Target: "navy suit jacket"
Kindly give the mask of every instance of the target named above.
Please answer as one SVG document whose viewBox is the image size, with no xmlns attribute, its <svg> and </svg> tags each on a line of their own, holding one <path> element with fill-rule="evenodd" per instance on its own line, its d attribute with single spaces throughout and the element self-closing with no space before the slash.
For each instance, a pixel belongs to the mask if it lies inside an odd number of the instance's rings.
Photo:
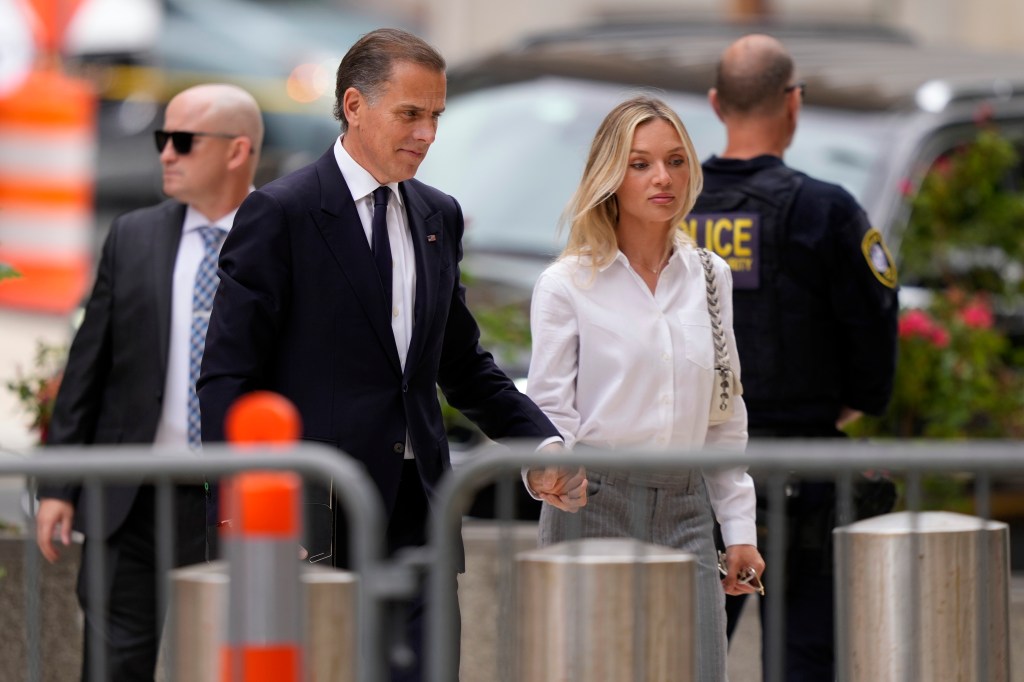
<svg viewBox="0 0 1024 682">
<path fill-rule="evenodd" d="M 331 148 L 318 160 L 253 192 L 242 204 L 220 256 L 220 285 L 215 299 L 198 386 L 205 442 L 223 440 L 225 414 L 237 397 L 254 390 L 274 390 L 293 401 L 302 417 L 303 439 L 334 445 L 363 463 L 378 487 L 387 511 L 393 510 L 403 464 L 403 451 L 407 433 L 428 498 L 451 462 L 437 391 L 439 385 L 450 403 L 469 417 L 491 438 L 546 438 L 558 432 L 533 402 L 517 390 L 479 343 L 479 328 L 466 305 L 459 269 L 464 222 L 457 200 L 414 179 L 400 184 L 415 250 L 416 280 L 413 333 L 403 372 L 380 280 L 356 207 Z"/>
</svg>

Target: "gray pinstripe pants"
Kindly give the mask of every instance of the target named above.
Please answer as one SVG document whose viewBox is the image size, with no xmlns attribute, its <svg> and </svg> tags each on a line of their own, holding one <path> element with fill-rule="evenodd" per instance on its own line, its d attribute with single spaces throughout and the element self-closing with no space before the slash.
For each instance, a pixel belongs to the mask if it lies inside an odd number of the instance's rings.
<svg viewBox="0 0 1024 682">
<path fill-rule="evenodd" d="M 717 566 L 717 556 L 713 538 L 713 514 L 700 470 L 669 474 L 631 474 L 623 472 L 605 472 L 588 469 L 588 504 L 576 514 L 562 512 L 547 504 L 543 505 L 540 518 L 539 541 L 541 546 L 579 538 L 628 537 L 689 552 L 697 557 L 698 642 L 696 642 L 698 678 L 701 682 L 721 682 L 727 679 L 726 666 L 727 643 L 725 631 L 724 595 Z"/>
</svg>

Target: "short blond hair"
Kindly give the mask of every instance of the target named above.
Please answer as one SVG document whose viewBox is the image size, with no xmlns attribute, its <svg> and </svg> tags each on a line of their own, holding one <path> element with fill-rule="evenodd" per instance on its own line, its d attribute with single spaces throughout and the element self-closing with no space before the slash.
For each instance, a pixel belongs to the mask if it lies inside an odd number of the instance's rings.
<svg viewBox="0 0 1024 682">
<path fill-rule="evenodd" d="M 562 217 L 562 226 L 568 225 L 569 232 L 568 243 L 561 256 L 587 255 L 595 267 L 602 267 L 614 258 L 618 248 L 615 230 L 618 219 L 618 207 L 615 193 L 623 182 L 635 133 L 640 125 L 658 119 L 666 121 L 675 128 L 682 142 L 689 171 L 689 184 L 679 212 L 672 220 L 678 225 L 692 208 L 703 186 L 703 175 L 696 151 L 685 127 L 678 115 L 664 102 L 650 95 L 637 95 L 619 104 L 609 112 L 599 127 L 592 143 L 581 181 Z M 685 233 L 678 230 L 669 237 L 673 242 Z"/>
</svg>

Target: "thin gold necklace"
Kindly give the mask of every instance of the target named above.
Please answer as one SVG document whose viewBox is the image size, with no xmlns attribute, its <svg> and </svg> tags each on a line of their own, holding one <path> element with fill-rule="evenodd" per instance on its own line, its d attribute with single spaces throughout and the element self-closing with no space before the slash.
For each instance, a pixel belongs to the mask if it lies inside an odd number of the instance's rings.
<svg viewBox="0 0 1024 682">
<path fill-rule="evenodd" d="M 650 271 L 657 276 L 660 276 L 660 273 L 664 268 L 666 266 L 672 252 L 668 252 L 670 253 L 664 256 L 658 268 L 653 268 L 641 262 L 640 261 L 640 265 L 645 269 Z"/>
</svg>

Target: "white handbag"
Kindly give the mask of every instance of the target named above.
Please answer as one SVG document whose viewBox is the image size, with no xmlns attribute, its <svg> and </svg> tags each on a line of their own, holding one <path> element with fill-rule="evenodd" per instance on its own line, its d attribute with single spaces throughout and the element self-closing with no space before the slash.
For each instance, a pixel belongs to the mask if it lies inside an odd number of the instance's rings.
<svg viewBox="0 0 1024 682">
<path fill-rule="evenodd" d="M 715 380 L 709 418 L 710 426 L 727 422 L 734 414 L 734 397 L 742 395 L 742 385 L 731 369 L 729 353 L 724 330 L 722 326 L 718 290 L 710 254 L 705 248 L 696 248 L 704 269 L 708 307 L 711 323 L 715 359 L 714 364 Z"/>
</svg>

